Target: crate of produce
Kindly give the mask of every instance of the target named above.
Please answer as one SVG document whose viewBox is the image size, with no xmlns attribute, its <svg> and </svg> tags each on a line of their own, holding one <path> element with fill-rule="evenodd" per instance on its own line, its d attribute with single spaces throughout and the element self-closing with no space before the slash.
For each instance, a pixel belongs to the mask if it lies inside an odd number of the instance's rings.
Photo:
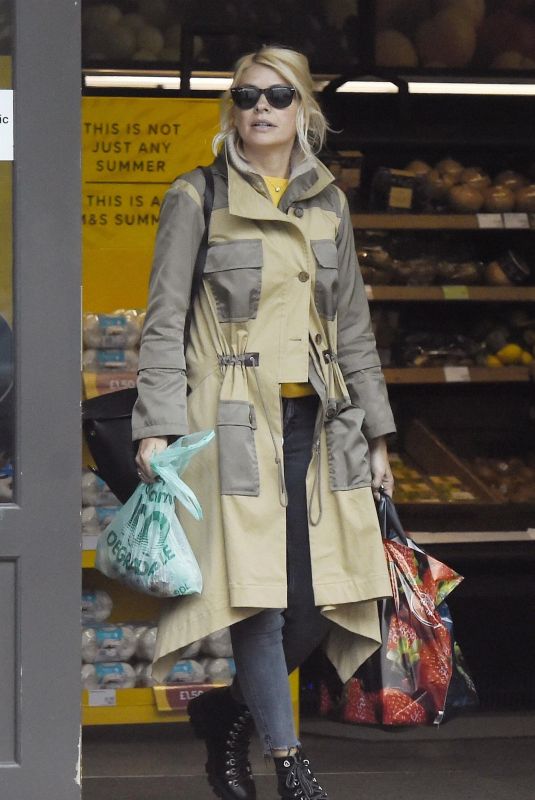
<svg viewBox="0 0 535 800">
<path fill-rule="evenodd" d="M 401 450 L 392 454 L 391 462 L 396 482 L 396 502 L 401 503 L 470 504 L 499 502 L 499 498 L 428 426 L 418 419 L 412 419 L 405 428 L 400 440 Z"/>
</svg>

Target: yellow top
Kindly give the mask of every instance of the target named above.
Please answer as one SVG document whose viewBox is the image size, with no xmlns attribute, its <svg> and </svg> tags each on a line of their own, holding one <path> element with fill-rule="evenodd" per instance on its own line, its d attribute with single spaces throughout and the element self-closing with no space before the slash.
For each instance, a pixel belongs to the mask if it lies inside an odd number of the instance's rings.
<svg viewBox="0 0 535 800">
<path fill-rule="evenodd" d="M 287 398 L 292 398 L 308 396 L 316 393 L 310 383 L 285 383 L 281 384 L 281 396 Z M 276 177 L 264 176 L 264 180 L 269 191 L 272 200 L 275 206 L 279 205 L 281 198 L 289 183 L 288 179 Z"/>
<path fill-rule="evenodd" d="M 268 189 L 274 205 L 278 206 L 282 196 L 288 185 L 289 181 L 288 179 L 275 177 L 264 176 L 264 180 Z"/>
</svg>

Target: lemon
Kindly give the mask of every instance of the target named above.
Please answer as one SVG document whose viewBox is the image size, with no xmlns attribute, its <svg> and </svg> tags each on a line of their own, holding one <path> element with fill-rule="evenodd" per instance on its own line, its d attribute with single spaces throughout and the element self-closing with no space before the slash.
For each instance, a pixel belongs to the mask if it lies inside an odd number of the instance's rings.
<svg viewBox="0 0 535 800">
<path fill-rule="evenodd" d="M 501 361 L 494 355 L 488 355 L 486 358 L 486 366 L 489 367 L 502 367 L 503 365 Z"/>
<path fill-rule="evenodd" d="M 496 352 L 496 357 L 505 365 L 511 365 L 520 363 L 521 361 L 523 350 L 518 344 L 511 343 L 506 345 Z"/>
<path fill-rule="evenodd" d="M 532 363 L 534 359 L 533 355 L 529 352 L 525 350 L 523 350 L 521 356 L 521 361 L 522 365 L 528 366 Z"/>
</svg>

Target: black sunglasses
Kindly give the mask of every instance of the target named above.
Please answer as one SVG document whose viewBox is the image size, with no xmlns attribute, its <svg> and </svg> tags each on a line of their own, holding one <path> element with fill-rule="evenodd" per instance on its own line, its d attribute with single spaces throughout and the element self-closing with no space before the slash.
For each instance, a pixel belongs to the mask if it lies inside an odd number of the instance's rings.
<svg viewBox="0 0 535 800">
<path fill-rule="evenodd" d="M 242 86 L 231 88 L 231 95 L 234 103 L 240 110 L 248 110 L 253 108 L 257 103 L 263 94 L 270 105 L 277 109 L 283 109 L 289 107 L 293 100 L 296 90 L 292 86 L 278 85 L 275 85 L 262 89 L 255 86 Z"/>
</svg>

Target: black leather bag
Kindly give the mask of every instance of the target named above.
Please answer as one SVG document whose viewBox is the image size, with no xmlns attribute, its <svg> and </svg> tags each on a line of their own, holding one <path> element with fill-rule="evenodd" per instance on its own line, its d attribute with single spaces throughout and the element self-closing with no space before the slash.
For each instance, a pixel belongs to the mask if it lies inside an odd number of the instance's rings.
<svg viewBox="0 0 535 800">
<path fill-rule="evenodd" d="M 135 458 L 136 448 L 132 441 L 132 411 L 137 398 L 137 389 L 129 388 L 82 401 L 82 426 L 89 449 L 96 465 L 95 470 L 122 503 L 126 502 L 139 483 Z M 208 241 L 208 231 L 214 197 L 214 183 L 212 171 L 209 167 L 201 167 L 206 181 L 203 208 L 205 228 L 197 255 L 193 273 L 189 309 L 184 326 L 184 351 L 188 342 L 193 302 L 199 291 L 205 266 Z"/>
</svg>

